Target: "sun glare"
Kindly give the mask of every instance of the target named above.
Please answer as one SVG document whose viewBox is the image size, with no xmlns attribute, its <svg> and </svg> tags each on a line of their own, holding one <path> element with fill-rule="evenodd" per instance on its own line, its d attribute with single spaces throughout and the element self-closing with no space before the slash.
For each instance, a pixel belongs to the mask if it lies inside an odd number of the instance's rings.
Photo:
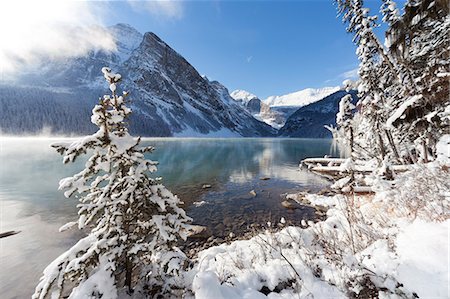
<svg viewBox="0 0 450 299">
<path fill-rule="evenodd" d="M 100 48 L 105 49 L 114 49 L 114 43 L 110 35 L 101 28 L 94 25 L 101 25 L 102 15 L 100 11 L 89 2 L 85 1 L 52 0 L 34 1 L 2 1 L 2 18 L 0 18 L 0 39 L 4 42 L 0 43 L 0 66 L 2 72 L 14 72 L 22 65 L 27 65 L 38 62 L 40 58 L 47 56 L 56 57 L 70 57 L 84 54 L 88 50 Z"/>
</svg>

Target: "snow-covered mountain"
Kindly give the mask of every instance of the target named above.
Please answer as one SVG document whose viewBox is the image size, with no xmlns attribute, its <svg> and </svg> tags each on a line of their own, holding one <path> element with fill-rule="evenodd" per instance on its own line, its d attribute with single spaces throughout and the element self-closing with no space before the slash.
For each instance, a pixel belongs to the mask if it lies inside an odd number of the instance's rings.
<svg viewBox="0 0 450 299">
<path fill-rule="evenodd" d="M 232 97 L 250 112 L 252 113 L 254 117 L 268 124 L 278 130 L 284 126 L 289 117 L 293 114 L 300 108 L 319 101 L 340 90 L 340 87 L 326 87 L 318 89 L 309 88 L 285 95 L 277 96 L 271 96 L 261 101 L 256 95 L 244 90 L 236 90 L 231 93 Z"/>
<path fill-rule="evenodd" d="M 116 44 L 117 50 L 116 54 L 117 54 L 122 62 L 126 61 L 130 56 L 133 51 L 139 46 L 143 39 L 143 35 L 138 31 L 134 28 L 127 24 L 120 23 L 116 25 L 109 27 L 110 32 L 111 32 Z"/>
<path fill-rule="evenodd" d="M 336 127 L 336 115 L 339 109 L 339 103 L 342 97 L 350 93 L 355 104 L 357 100 L 357 91 L 351 91 L 348 93 L 343 90 L 339 90 L 322 99 L 308 105 L 301 107 L 287 119 L 286 123 L 279 131 L 279 136 L 284 137 L 316 138 L 332 138 L 332 133 L 323 126 L 327 125 Z"/>
<path fill-rule="evenodd" d="M 254 115 L 259 114 L 262 108 L 262 105 L 265 105 L 257 96 L 247 91 L 243 90 L 235 90 L 230 94 L 233 99 L 244 107 L 251 113 Z"/>
<path fill-rule="evenodd" d="M 315 102 L 324 98 L 340 89 L 340 87 L 326 87 L 318 89 L 309 88 L 288 94 L 279 96 L 270 96 L 262 101 L 271 107 L 287 106 L 296 107 L 301 107 Z"/>
<path fill-rule="evenodd" d="M 277 130 L 283 126 L 285 121 L 285 118 L 283 114 L 272 110 L 269 106 L 262 101 L 255 95 L 247 91 L 243 90 L 236 90 L 231 93 L 232 98 L 242 106 L 254 116 L 257 119 L 264 122 Z"/>
<path fill-rule="evenodd" d="M 122 74 L 125 79 L 121 86 L 130 92 L 131 106 L 134 112 L 130 120 L 131 132 L 145 136 L 273 136 L 277 132 L 268 125 L 256 119 L 243 107 L 230 96 L 228 90 L 218 82 L 211 82 L 202 76 L 179 54 L 153 33 L 141 34 L 129 25 L 119 24 L 108 28 L 116 40 L 117 49 L 113 52 L 93 51 L 88 56 L 57 61 L 49 60 L 35 72 L 31 71 L 20 78 L 15 85 L 7 84 L 0 84 L 0 105 L 7 108 L 0 110 L 0 130 L 5 133 L 36 133 L 47 127 L 55 133 L 71 134 L 86 134 L 95 129 L 90 123 L 89 112 L 99 97 L 107 90 L 100 71 L 103 66 L 108 65 Z"/>
</svg>

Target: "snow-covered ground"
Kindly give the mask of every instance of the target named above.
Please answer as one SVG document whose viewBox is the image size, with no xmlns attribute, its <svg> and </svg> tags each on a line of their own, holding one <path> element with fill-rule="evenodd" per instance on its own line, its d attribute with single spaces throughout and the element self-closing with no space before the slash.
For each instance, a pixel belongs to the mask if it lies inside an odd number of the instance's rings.
<svg viewBox="0 0 450 299">
<path fill-rule="evenodd" d="M 448 270 L 449 262 L 448 255 L 449 249 L 448 244 L 449 220 L 442 222 L 429 222 L 418 219 L 412 222 L 406 221 L 399 221 L 398 231 L 391 246 L 388 240 L 380 239 L 364 249 L 353 254 L 350 249 L 340 253 L 342 260 L 328 261 L 333 256 L 318 245 L 317 233 L 322 229 L 331 230 L 336 219 L 331 219 L 304 229 L 297 227 L 288 227 L 277 233 L 272 234 L 268 232 L 257 236 L 249 240 L 236 241 L 230 244 L 225 244 L 207 249 L 199 254 L 198 263 L 189 275 L 196 298 L 208 299 L 249 298 L 266 298 L 262 290 L 273 291 L 267 294 L 267 298 L 345 298 L 349 296 L 346 284 L 351 283 L 360 275 L 367 277 L 378 286 L 388 288 L 380 296 L 386 298 L 401 298 L 401 291 L 410 297 L 414 292 L 421 298 L 448 298 Z M 354 288 L 355 293 L 363 288 L 357 283 Z M 330 246 L 337 240 L 329 240 Z M 362 286 L 368 283 L 361 281 Z M 395 287 L 401 283 L 403 287 Z"/>
</svg>

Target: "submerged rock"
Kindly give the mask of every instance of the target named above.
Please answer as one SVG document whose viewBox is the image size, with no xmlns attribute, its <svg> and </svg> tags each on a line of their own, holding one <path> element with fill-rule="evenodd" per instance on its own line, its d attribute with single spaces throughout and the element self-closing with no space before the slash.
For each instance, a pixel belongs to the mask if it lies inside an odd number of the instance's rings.
<svg viewBox="0 0 450 299">
<path fill-rule="evenodd" d="M 195 201 L 197 202 L 193 202 L 193 204 L 195 207 L 199 207 L 205 205 L 206 203 L 206 201 Z"/>
<path fill-rule="evenodd" d="M 210 231 L 206 226 L 196 225 L 192 225 L 189 233 L 188 238 L 195 239 L 206 239 L 210 237 L 212 235 Z"/>
<path fill-rule="evenodd" d="M 293 209 L 291 210 L 298 209 L 302 206 L 296 202 L 292 200 L 285 200 L 281 202 L 281 205 L 286 208 L 289 209 Z"/>
</svg>

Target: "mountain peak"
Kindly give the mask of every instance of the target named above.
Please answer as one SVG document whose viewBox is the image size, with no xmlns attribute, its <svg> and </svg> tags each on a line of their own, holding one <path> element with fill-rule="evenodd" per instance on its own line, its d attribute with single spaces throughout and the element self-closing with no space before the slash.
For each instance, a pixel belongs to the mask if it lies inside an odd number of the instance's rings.
<svg viewBox="0 0 450 299">
<path fill-rule="evenodd" d="M 167 51 L 165 50 L 170 49 L 170 51 L 168 52 L 179 54 L 174 50 L 158 36 L 155 33 L 151 32 L 146 32 L 143 36 L 142 44 L 139 46 L 147 50 L 147 49 L 153 52 L 159 53 L 160 56 L 164 54 L 165 53 L 161 51 Z"/>
<path fill-rule="evenodd" d="M 66 87 L 67 92 L 63 93 L 56 91 L 39 91 L 41 87 L 37 85 L 37 91 L 18 90 L 18 97 L 10 100 L 21 103 L 25 115 L 34 115 L 36 105 L 43 105 L 33 99 L 38 91 L 39 98 L 46 98 L 51 104 L 45 106 L 50 112 L 45 115 L 64 115 L 66 103 L 77 103 L 77 109 L 71 109 L 71 115 L 78 115 L 70 122 L 63 117 L 56 119 L 43 119 L 41 123 L 56 128 L 61 128 L 61 132 L 72 132 L 83 133 L 90 130 L 88 119 L 81 125 L 77 122 L 93 103 L 86 101 L 79 103 L 73 99 L 82 93 L 84 98 L 98 97 L 105 84 L 97 84 L 101 78 L 97 71 L 107 64 L 124 73 L 123 86 L 133 94 L 133 112 L 130 130 L 139 135 L 152 136 L 274 136 L 275 132 L 271 127 L 255 119 L 247 110 L 231 99 L 227 89 L 218 82 L 211 82 L 202 77 L 189 62 L 152 32 L 142 34 L 128 24 L 118 24 L 108 28 L 117 45 L 117 50 L 112 53 L 100 51 L 75 59 L 70 59 L 63 63 L 55 60 L 49 69 L 53 77 L 36 74 L 40 77 L 45 77 L 48 81 L 42 83 L 54 82 L 54 86 Z M 26 131 L 35 129 L 13 124 L 9 120 L 8 128 L 16 127 Z M 0 119 L 11 120 L 5 117 L 0 110 Z M 26 103 L 16 100 L 28 97 Z M 4 131 L 5 127 L 0 121 L 0 129 Z"/>
<path fill-rule="evenodd" d="M 138 32 L 138 30 L 134 28 L 134 27 L 129 24 L 125 23 L 118 23 L 114 25 L 109 27 L 110 28 L 122 29 L 125 30 L 134 31 Z"/>
<path fill-rule="evenodd" d="M 110 27 L 108 27 L 116 43 L 117 49 L 117 53 L 120 58 L 122 62 L 128 59 L 132 52 L 134 50 L 138 47 L 141 42 L 143 37 L 141 33 L 133 27 L 130 24 L 119 23 L 115 25 Z"/>
<path fill-rule="evenodd" d="M 242 101 L 242 102 L 246 103 L 253 99 L 257 99 L 259 98 L 255 95 L 245 90 L 235 90 L 230 94 L 232 98 L 238 101 Z"/>
<path fill-rule="evenodd" d="M 146 32 L 144 35 L 144 40 L 153 40 L 159 43 L 161 43 L 166 44 L 161 38 L 154 33 L 152 32 Z"/>
</svg>

